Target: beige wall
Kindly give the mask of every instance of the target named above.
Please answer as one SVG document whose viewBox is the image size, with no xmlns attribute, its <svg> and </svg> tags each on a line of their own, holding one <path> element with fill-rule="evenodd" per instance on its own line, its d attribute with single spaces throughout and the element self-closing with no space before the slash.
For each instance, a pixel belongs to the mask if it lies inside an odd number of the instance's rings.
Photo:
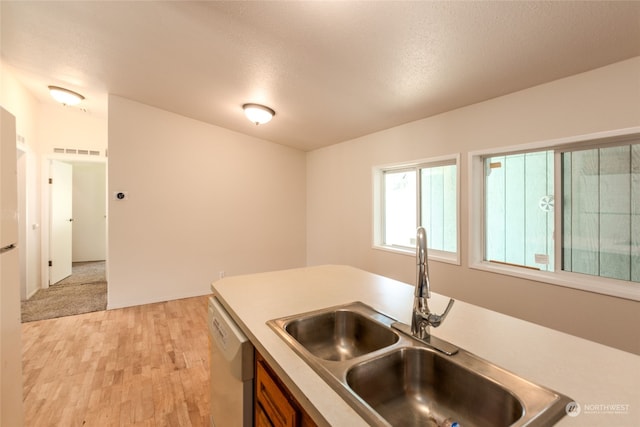
<svg viewBox="0 0 640 427">
<path fill-rule="evenodd" d="M 305 260 L 305 153 L 190 119 L 115 96 L 109 96 L 109 207 L 108 255 L 109 271 L 109 307 L 114 308 L 210 293 L 209 283 L 218 279 L 221 270 L 231 275 L 304 266 Z M 129 193 L 125 200 L 117 201 L 113 195 L 119 191 Z"/>
<path fill-rule="evenodd" d="M 38 128 L 38 138 L 40 142 L 41 150 L 44 155 L 53 155 L 53 148 L 66 148 L 95 150 L 100 151 L 100 156 L 104 158 L 107 147 L 107 118 L 102 116 L 83 111 L 77 108 L 53 104 L 41 104 L 40 109 Z M 76 158 L 81 160 L 85 157 L 81 155 Z M 75 159 L 76 157 L 68 156 L 69 159 Z"/>
<path fill-rule="evenodd" d="M 461 217 L 460 221 L 462 266 L 430 261 L 432 283 L 435 291 L 517 317 L 639 354 L 640 348 L 637 326 L 640 322 L 640 302 L 632 301 L 475 270 L 468 268 L 468 225 L 467 152 L 488 148 L 513 145 L 631 127 L 640 125 L 640 56 L 633 59 L 432 117 L 393 128 L 309 153 L 307 159 L 307 260 L 309 265 L 329 263 L 349 264 L 413 284 L 415 273 L 415 263 L 413 257 L 372 249 L 372 170 L 373 166 L 457 153 L 461 153 Z"/>
</svg>

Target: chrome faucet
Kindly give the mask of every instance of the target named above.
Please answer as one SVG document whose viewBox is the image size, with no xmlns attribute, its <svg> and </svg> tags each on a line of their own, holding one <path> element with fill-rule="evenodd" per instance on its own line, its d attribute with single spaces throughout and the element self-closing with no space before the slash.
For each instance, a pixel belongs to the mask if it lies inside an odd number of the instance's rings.
<svg viewBox="0 0 640 427">
<path fill-rule="evenodd" d="M 431 296 L 428 266 L 427 239 L 426 230 L 422 227 L 418 227 L 416 239 L 416 254 L 417 274 L 414 295 L 414 300 L 411 318 L 411 326 L 398 322 L 394 322 L 391 326 L 396 329 L 419 340 L 429 346 L 448 355 L 452 355 L 458 353 L 458 348 L 455 346 L 430 334 L 430 326 L 437 327 L 441 325 L 451 309 L 455 301 L 451 298 L 445 310 L 441 315 L 431 312 L 428 305 L 428 300 Z"/>
<path fill-rule="evenodd" d="M 417 273 L 411 324 L 411 334 L 418 338 L 423 339 L 429 336 L 429 326 L 437 327 L 443 322 L 454 304 L 454 299 L 450 300 L 443 314 L 439 315 L 430 311 L 428 304 L 428 300 L 431 296 L 428 263 L 427 235 L 426 230 L 422 227 L 418 227 L 416 239 L 416 253 Z"/>
</svg>

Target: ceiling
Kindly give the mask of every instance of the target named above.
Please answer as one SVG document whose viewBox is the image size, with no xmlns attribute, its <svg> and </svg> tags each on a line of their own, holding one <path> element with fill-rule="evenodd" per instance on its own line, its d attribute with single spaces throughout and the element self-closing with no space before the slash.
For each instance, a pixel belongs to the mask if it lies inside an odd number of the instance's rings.
<svg viewBox="0 0 640 427">
<path fill-rule="evenodd" d="M 585 2 L 446 2 L 362 1 L 240 2 L 199 2 L 1 1 L 1 58 L 40 102 L 52 102 L 45 87 L 52 84 L 66 87 L 85 95 L 84 107 L 91 114 L 106 115 L 108 94 L 113 94 L 219 126 L 306 151 L 322 147 L 640 55 L 640 2 L 589 1 Z M 276 110 L 276 117 L 268 124 L 256 126 L 243 117 L 241 105 L 249 102 L 262 103 Z"/>
</svg>

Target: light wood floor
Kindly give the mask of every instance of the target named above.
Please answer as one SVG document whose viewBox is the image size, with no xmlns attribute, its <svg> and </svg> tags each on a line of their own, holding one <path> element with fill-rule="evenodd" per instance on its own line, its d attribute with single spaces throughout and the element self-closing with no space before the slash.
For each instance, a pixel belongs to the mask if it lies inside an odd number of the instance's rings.
<svg viewBox="0 0 640 427">
<path fill-rule="evenodd" d="M 155 426 L 209 426 L 209 353 L 206 296 L 135 307 L 91 313 L 24 324 L 22 328 L 25 426 L 101 426 L 126 425 Z"/>
</svg>

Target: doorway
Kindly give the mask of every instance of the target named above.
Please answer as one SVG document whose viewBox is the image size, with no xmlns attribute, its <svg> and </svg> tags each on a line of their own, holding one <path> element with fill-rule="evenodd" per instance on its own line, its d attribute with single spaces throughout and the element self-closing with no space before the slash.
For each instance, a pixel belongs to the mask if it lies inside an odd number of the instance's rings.
<svg viewBox="0 0 640 427">
<path fill-rule="evenodd" d="M 49 285 L 57 283 L 71 275 L 73 263 L 82 263 L 106 260 L 106 163 L 99 162 L 51 160 L 50 164 L 52 180 L 50 187 L 50 217 L 49 258 L 50 262 Z"/>
<path fill-rule="evenodd" d="M 44 221 L 49 225 L 42 248 L 45 262 L 42 287 L 28 300 L 23 302 L 23 322 L 70 315 L 106 309 L 107 284 L 106 279 L 106 211 L 107 207 L 106 170 L 106 162 L 92 159 L 85 160 L 75 157 L 67 159 L 59 157 L 48 159 L 48 182 L 47 187 L 48 201 Z"/>
</svg>

